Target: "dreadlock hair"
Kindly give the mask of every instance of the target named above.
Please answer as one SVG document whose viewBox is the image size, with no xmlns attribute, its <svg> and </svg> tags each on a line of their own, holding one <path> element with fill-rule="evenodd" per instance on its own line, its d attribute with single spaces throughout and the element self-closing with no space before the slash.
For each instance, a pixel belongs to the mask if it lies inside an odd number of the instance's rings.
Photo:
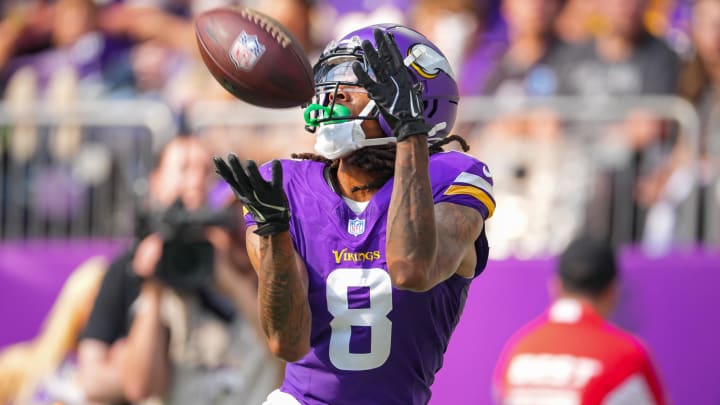
<svg viewBox="0 0 720 405">
<path fill-rule="evenodd" d="M 396 148 L 396 144 L 392 143 L 384 145 L 364 147 L 361 153 L 355 152 L 348 156 L 345 160 L 351 165 L 360 168 L 376 175 L 376 180 L 371 183 L 358 187 L 353 187 L 352 192 L 363 190 L 375 190 L 380 188 L 394 175 Z M 470 148 L 465 139 L 458 135 L 454 134 L 445 137 L 441 140 L 430 145 L 429 150 L 430 155 L 444 151 L 443 146 L 448 144 L 454 141 L 459 143 L 463 151 L 467 152 Z M 324 163 L 332 168 L 335 174 L 339 163 L 339 159 L 331 160 L 319 155 L 311 153 L 294 153 L 290 155 L 294 159 L 309 160 Z"/>
</svg>

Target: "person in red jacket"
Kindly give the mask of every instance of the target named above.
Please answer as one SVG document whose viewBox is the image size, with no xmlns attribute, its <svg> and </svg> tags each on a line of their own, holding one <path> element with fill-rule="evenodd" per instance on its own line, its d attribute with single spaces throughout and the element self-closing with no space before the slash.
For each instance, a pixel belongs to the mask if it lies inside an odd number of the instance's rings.
<svg viewBox="0 0 720 405">
<path fill-rule="evenodd" d="M 604 320 L 613 307 L 617 288 L 617 271 L 615 255 L 610 245 L 592 238 L 583 236 L 573 240 L 560 257 L 557 275 L 557 298 L 542 315 L 524 327 L 513 336 L 504 349 L 495 370 L 493 389 L 497 404 L 508 405 L 625 405 L 665 405 L 666 401 L 658 375 L 647 350 L 637 338 Z"/>
</svg>

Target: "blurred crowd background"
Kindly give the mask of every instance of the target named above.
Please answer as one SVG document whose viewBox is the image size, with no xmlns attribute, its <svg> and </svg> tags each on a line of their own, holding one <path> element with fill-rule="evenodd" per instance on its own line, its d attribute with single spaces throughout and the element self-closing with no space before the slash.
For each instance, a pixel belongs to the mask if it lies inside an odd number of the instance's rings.
<svg viewBox="0 0 720 405">
<path fill-rule="evenodd" d="M 3 239 L 53 235 L 126 236 L 132 233 L 127 219 L 143 191 L 149 153 L 179 131 L 200 136 L 214 155 L 232 152 L 261 161 L 312 149 L 313 137 L 302 130 L 300 110 L 260 111 L 230 97 L 207 72 L 198 55 L 192 17 L 214 7 L 238 5 L 256 8 L 283 23 L 302 42 L 312 63 L 326 43 L 362 25 L 380 22 L 399 22 L 417 28 L 438 45 L 450 59 L 462 94 L 461 121 L 454 130 L 469 140 L 472 153 L 493 167 L 497 185 L 498 211 L 489 229 L 496 257 L 529 257 L 558 252 L 578 229 L 587 228 L 620 244 L 641 243 L 659 254 L 678 244 L 717 246 L 720 242 L 717 176 L 718 136 L 712 136 L 720 68 L 720 2 L 707 0 L 517 0 L 380 1 L 222 0 L 98 0 L 3 1 L 0 28 L 0 75 L 3 131 L 0 146 L 0 221 Z"/>
<path fill-rule="evenodd" d="M 326 43 L 361 25 L 378 22 L 400 22 L 419 29 L 444 50 L 452 64 L 463 96 L 461 124 L 454 131 L 469 139 L 474 154 L 494 167 L 500 202 L 494 226 L 496 256 L 556 253 L 579 227 L 588 226 L 620 243 L 644 241 L 658 251 L 676 242 L 718 242 L 715 147 L 712 129 L 720 55 L 720 5 L 717 1 L 651 0 L 552 0 L 352 1 L 123 1 L 59 0 L 3 2 L 0 42 L 0 63 L 3 95 L 2 210 L 3 238 L 70 233 L 120 236 L 129 234 L 124 219 L 142 185 L 147 152 L 177 131 L 199 133 L 215 155 L 233 151 L 261 161 L 312 148 L 313 138 L 301 130 L 299 109 L 258 113 L 230 96 L 210 77 L 198 56 L 192 17 L 213 7 L 239 5 L 255 8 L 281 21 L 302 42 L 312 62 Z"/>
<path fill-rule="evenodd" d="M 463 136 L 471 146 L 470 153 L 487 163 L 493 172 L 497 210 L 487 226 L 493 260 L 553 257 L 578 233 L 585 230 L 610 240 L 618 247 L 638 246 L 653 258 L 679 250 L 712 252 L 706 266 L 720 268 L 720 67 L 720 0 L 245 0 L 3 0 L 0 11 L 0 246 L 49 240 L 96 242 L 96 251 L 110 252 L 133 237 L 156 152 L 177 134 L 197 137 L 214 156 L 233 153 L 262 162 L 312 150 L 314 136 L 303 129 L 301 109 L 271 110 L 257 108 L 232 98 L 208 73 L 197 50 L 192 17 L 215 7 L 246 6 L 265 12 L 285 25 L 305 48 L 312 65 L 327 42 L 363 25 L 396 21 L 418 29 L 442 49 L 450 61 L 461 92 L 460 118 L 453 132 Z M 19 336 L 9 334 L 0 340 L 0 347 Z M 44 286 L 54 297 L 58 284 Z"/>
</svg>

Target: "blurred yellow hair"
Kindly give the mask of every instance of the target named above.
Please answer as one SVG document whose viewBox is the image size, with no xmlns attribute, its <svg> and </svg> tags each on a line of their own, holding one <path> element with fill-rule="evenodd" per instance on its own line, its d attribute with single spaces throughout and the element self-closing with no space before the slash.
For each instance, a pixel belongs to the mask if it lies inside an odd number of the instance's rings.
<svg viewBox="0 0 720 405">
<path fill-rule="evenodd" d="M 103 257 L 92 257 L 84 262 L 70 275 L 53 305 L 38 336 L 28 342 L 21 342 L 7 347 L 0 354 L 0 405 L 11 402 L 20 403 L 27 403 L 35 391 L 37 383 L 45 376 L 55 371 L 69 352 L 75 349 L 78 338 L 87 321 L 108 263 Z"/>
<path fill-rule="evenodd" d="M 657 37 L 662 37 L 669 28 L 671 15 L 678 0 L 648 0 L 643 15 L 643 26 L 648 32 Z M 593 34 L 598 35 L 607 29 L 607 21 L 601 14 L 595 14 L 588 19 L 588 25 L 589 29 Z"/>
</svg>

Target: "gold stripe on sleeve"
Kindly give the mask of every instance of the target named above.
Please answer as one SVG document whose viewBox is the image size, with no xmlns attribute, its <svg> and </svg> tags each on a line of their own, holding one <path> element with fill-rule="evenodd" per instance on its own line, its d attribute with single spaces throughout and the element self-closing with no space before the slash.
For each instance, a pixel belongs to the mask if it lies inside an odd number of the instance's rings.
<svg viewBox="0 0 720 405">
<path fill-rule="evenodd" d="M 495 204 L 488 194 L 483 190 L 476 187 L 464 185 L 452 185 L 443 193 L 446 195 L 465 195 L 470 196 L 478 200 L 484 204 L 488 210 L 488 219 L 493 215 L 495 208 Z"/>
</svg>

